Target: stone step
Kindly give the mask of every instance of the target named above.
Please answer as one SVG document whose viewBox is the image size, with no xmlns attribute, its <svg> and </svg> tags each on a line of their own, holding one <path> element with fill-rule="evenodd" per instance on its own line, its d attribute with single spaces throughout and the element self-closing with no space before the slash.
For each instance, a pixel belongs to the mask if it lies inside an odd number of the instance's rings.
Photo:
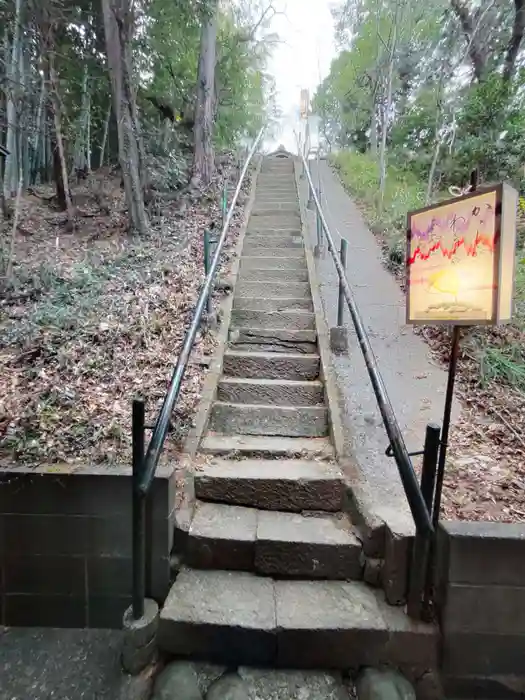
<svg viewBox="0 0 525 700">
<path fill-rule="evenodd" d="M 279 343 L 283 347 L 289 346 L 289 351 L 294 352 L 302 352 L 302 347 L 304 345 L 312 344 L 316 342 L 317 336 L 315 329 L 307 330 L 294 330 L 286 328 L 248 328 L 240 327 L 233 329 L 230 333 L 230 345 L 237 345 L 242 346 L 246 343 L 251 344 Z M 302 346 L 299 350 L 294 349 L 297 345 Z"/>
<path fill-rule="evenodd" d="M 256 248 L 262 248 L 274 250 L 279 248 L 286 249 L 286 254 L 288 253 L 288 249 L 295 248 L 303 249 L 303 240 L 301 235 L 291 236 L 266 236 L 260 233 L 256 235 L 252 235 L 245 238 L 243 249 L 243 254 L 247 254 L 250 255 L 252 250 Z"/>
<path fill-rule="evenodd" d="M 201 500 L 257 508 L 263 510 L 274 510 L 296 512 L 307 510 L 334 512 L 341 510 L 345 492 L 345 484 L 340 471 L 335 465 L 325 462 L 310 460 L 294 460 L 258 459 L 235 460 L 215 459 L 195 473 L 194 481 L 196 497 Z"/>
<path fill-rule="evenodd" d="M 261 202 L 256 200 L 251 211 L 251 216 L 265 215 L 273 214 L 280 215 L 283 213 L 292 213 L 299 217 L 300 213 L 299 206 L 297 201 L 285 202 L 278 202 L 274 201 L 269 203 Z"/>
<path fill-rule="evenodd" d="M 319 375 L 320 363 L 319 355 L 315 354 L 285 353 L 249 353 L 238 350 L 229 349 L 224 353 L 223 362 L 223 374 L 231 377 L 300 380 L 300 381 L 317 379 Z"/>
<path fill-rule="evenodd" d="M 275 280 L 269 285 L 267 281 L 253 282 L 240 279 L 235 288 L 235 292 L 237 296 L 275 298 L 311 298 L 310 287 L 308 281 L 303 282 L 291 281 L 279 281 Z"/>
<path fill-rule="evenodd" d="M 305 311 L 293 311 L 284 313 L 248 310 L 233 309 L 231 319 L 231 327 L 247 327 L 251 329 L 279 329 L 302 330 L 315 330 L 315 314 Z"/>
<path fill-rule="evenodd" d="M 283 457 L 291 458 L 298 457 L 310 459 L 332 459 L 334 454 L 330 438 L 289 438 L 264 436 L 226 435 L 215 433 L 208 433 L 200 445 L 200 451 L 205 454 L 222 455 L 226 456 L 237 455 L 241 456 L 273 459 Z"/>
<path fill-rule="evenodd" d="M 281 248 L 271 246 L 267 243 L 263 246 L 253 246 L 249 238 L 247 238 L 243 247 L 243 257 L 271 257 L 289 259 L 297 259 L 306 262 L 304 247 L 301 241 L 301 246 Z"/>
<path fill-rule="evenodd" d="M 301 227 L 301 219 L 299 214 L 294 215 L 294 214 L 287 212 L 273 212 L 269 211 L 251 215 L 249 223 L 252 227 L 255 225 L 267 228 L 272 228 Z"/>
<path fill-rule="evenodd" d="M 213 569 L 255 571 L 263 575 L 328 579 L 333 580 L 349 580 L 361 578 L 362 570 L 360 561 L 361 544 L 352 531 L 346 516 L 302 514 L 266 510 L 198 501 L 188 533 L 186 560 L 189 566 L 200 569 Z"/>
<path fill-rule="evenodd" d="M 229 342 L 229 347 L 235 350 L 241 350 L 250 353 L 277 353 L 286 354 L 290 353 L 313 354 L 317 353 L 318 349 L 316 343 L 293 343 L 277 341 L 271 342 L 260 342 L 254 343 L 241 341 L 237 342 L 237 336 L 234 330 L 233 340 Z"/>
<path fill-rule="evenodd" d="M 322 437 L 328 435 L 329 430 L 328 409 L 324 406 L 292 406 L 228 403 L 219 401 L 215 401 L 212 407 L 210 419 L 211 430 L 225 434 L 265 435 L 287 437 Z"/>
<path fill-rule="evenodd" d="M 284 192 L 277 192 L 273 193 L 257 193 L 254 202 L 254 206 L 261 204 L 268 205 L 274 203 L 280 205 L 293 205 L 297 206 L 298 202 L 297 194 L 295 194 Z"/>
<path fill-rule="evenodd" d="M 259 311 L 278 312 L 286 312 L 296 310 L 314 311 L 312 299 L 304 298 L 268 298 L 239 296 L 235 296 L 233 304 L 233 309 L 239 309 Z"/>
<path fill-rule="evenodd" d="M 242 572 L 184 569 L 178 575 L 160 615 L 157 641 L 161 650 L 182 657 L 191 657 L 236 667 L 240 665 L 257 665 L 302 668 L 354 669 L 363 666 L 380 666 L 409 667 L 421 673 L 438 666 L 438 627 L 411 621 L 402 610 L 385 604 L 382 593 L 356 581 L 279 581 Z"/>
<path fill-rule="evenodd" d="M 324 397 L 324 386 L 319 380 L 309 381 L 289 381 L 285 380 L 250 378 L 252 379 L 222 377 L 218 384 L 217 399 L 222 402 L 242 404 L 256 404 L 278 406 L 315 406 L 323 403 Z"/>
<path fill-rule="evenodd" d="M 285 239 L 296 238 L 303 235 L 303 234 L 300 228 L 266 228 L 268 229 L 260 228 L 250 228 L 245 232 L 249 239 L 258 236 L 265 236 L 273 240 L 277 238 L 283 238 Z"/>
<path fill-rule="evenodd" d="M 262 270 L 295 271 L 307 272 L 306 256 L 294 257 L 296 258 L 262 255 L 258 256 L 242 256 L 240 259 L 240 274 L 247 270 Z"/>
<path fill-rule="evenodd" d="M 307 268 L 294 270 L 272 269 L 249 269 L 242 267 L 239 269 L 238 284 L 243 284 L 247 282 L 254 282 L 261 283 L 267 286 L 268 281 L 272 281 L 272 287 L 274 282 L 290 282 L 290 284 L 295 284 L 301 282 L 308 283 L 309 280 Z"/>
</svg>

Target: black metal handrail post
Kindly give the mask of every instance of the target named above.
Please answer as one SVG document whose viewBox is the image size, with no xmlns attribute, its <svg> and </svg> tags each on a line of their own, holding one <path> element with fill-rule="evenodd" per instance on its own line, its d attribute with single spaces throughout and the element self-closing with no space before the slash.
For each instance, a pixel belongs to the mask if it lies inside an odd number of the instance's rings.
<svg viewBox="0 0 525 700">
<path fill-rule="evenodd" d="M 344 307 L 343 309 L 344 295 L 343 287 L 341 281 L 339 279 L 338 296 L 337 321 L 337 327 L 343 327 L 343 319 Z M 346 272 L 346 262 L 347 246 L 347 242 L 345 238 L 341 237 L 340 246 L 340 259 L 342 267 Z"/>
<path fill-rule="evenodd" d="M 377 364 L 364 324 L 359 312 L 334 242 L 314 187 L 310 171 L 305 161 L 307 179 L 311 193 L 339 278 L 359 343 L 366 365 L 393 454 L 417 530 L 426 534 L 431 534 L 434 530 L 430 515 L 422 495 L 415 471 L 413 466 L 382 377 L 378 369 Z"/>
<path fill-rule="evenodd" d="M 429 562 L 432 546 L 432 538 L 436 535 L 427 535 L 417 531 L 414 541 L 412 556 L 407 606 L 408 615 L 415 619 L 420 619 L 428 603 L 427 596 L 429 588 L 427 578 L 429 574 Z M 435 424 L 428 424 L 426 428 L 421 477 L 421 491 L 430 515 L 432 515 L 432 505 L 436 483 L 437 465 L 440 446 L 440 427 Z"/>
<path fill-rule="evenodd" d="M 132 515 L 132 565 L 133 569 L 132 610 L 134 619 L 140 619 L 144 614 L 144 605 L 146 582 L 146 495 L 139 489 L 143 475 L 144 461 L 145 404 L 143 400 L 135 399 L 132 405 L 132 486 L 133 490 Z"/>
</svg>

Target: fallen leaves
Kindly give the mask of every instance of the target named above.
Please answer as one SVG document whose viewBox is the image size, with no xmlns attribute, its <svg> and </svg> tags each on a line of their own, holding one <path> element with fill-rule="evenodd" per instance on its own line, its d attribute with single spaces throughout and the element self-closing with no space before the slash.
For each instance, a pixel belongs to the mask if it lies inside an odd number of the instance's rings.
<svg viewBox="0 0 525 700">
<path fill-rule="evenodd" d="M 184 200 L 184 217 L 177 216 L 181 203 L 168 202 L 160 220 L 146 239 L 130 238 L 124 229 L 125 209 L 118 179 L 105 175 L 105 201 L 111 201 L 110 214 L 91 212 L 87 220 L 80 219 L 76 233 L 60 233 L 58 250 L 55 245 L 58 214 L 50 213 L 47 203 L 30 195 L 24 199 L 21 221 L 30 235 L 17 240 L 15 265 L 17 285 L 0 298 L 0 459 L 3 466 L 97 463 L 109 466 L 131 462 L 131 401 L 138 394 L 147 400 L 146 425 L 153 425 L 168 386 L 174 364 L 190 322 L 203 278 L 203 230 L 222 217 L 219 210 L 219 186 L 214 197 Z M 193 421 L 206 369 L 202 362 L 190 362 L 172 420 L 175 429 L 167 446 L 167 457 L 177 450 Z M 221 262 L 221 272 L 227 273 L 242 220 L 242 207 L 237 207 Z M 194 357 L 208 357 L 215 347 L 215 335 L 202 326 L 194 346 Z M 223 168 L 223 175 L 228 177 L 232 169 Z M 215 292 L 215 308 L 221 293 Z"/>
</svg>

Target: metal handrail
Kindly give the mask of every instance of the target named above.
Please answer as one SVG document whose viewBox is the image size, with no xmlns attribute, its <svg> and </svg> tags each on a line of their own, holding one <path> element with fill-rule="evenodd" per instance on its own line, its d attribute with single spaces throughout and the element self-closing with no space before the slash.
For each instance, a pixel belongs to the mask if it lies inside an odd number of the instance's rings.
<svg viewBox="0 0 525 700">
<path fill-rule="evenodd" d="M 151 487 L 159 460 L 170 426 L 170 421 L 173 410 L 180 393 L 181 385 L 203 315 L 206 309 L 219 263 L 222 250 L 246 173 L 263 135 L 265 126 L 259 132 L 249 152 L 239 177 L 229 210 L 223 222 L 222 230 L 217 242 L 213 259 L 207 269 L 207 273 L 197 301 L 190 326 L 187 332 L 164 399 L 151 436 L 148 447 L 144 450 L 145 411 L 144 400 L 135 399 L 133 403 L 133 419 L 132 423 L 133 439 L 132 558 L 132 615 L 134 620 L 141 619 L 144 615 L 147 584 L 146 579 L 146 569 L 151 575 L 151 566 L 148 566 L 146 550 L 149 543 L 147 542 L 148 518 L 152 515 L 147 506 Z"/>
<path fill-rule="evenodd" d="M 247 171 L 265 130 L 264 125 L 259 132 L 249 153 L 241 172 L 237 186 L 219 238 L 217 242 L 214 255 L 196 305 L 191 324 L 186 334 L 183 346 L 172 374 L 171 380 L 145 454 L 143 472 L 139 488 L 140 492 L 145 495 L 148 491 L 152 483 L 160 456 L 170 425 L 170 420 L 175 403 L 179 396 L 181 385 L 189 359 L 205 309 L 207 299 L 210 294 L 222 251 L 240 191 Z"/>
<path fill-rule="evenodd" d="M 353 323 L 362 353 L 364 357 L 368 372 L 389 440 L 391 449 L 417 530 L 424 535 L 433 535 L 434 529 L 430 513 L 419 485 L 415 471 L 383 379 L 378 368 L 376 359 L 373 352 L 370 341 L 347 279 L 343 265 L 337 253 L 335 245 L 318 197 L 307 162 L 303 152 L 298 142 L 298 151 L 302 160 L 304 171 L 308 180 L 311 196 L 315 204 L 320 221 L 336 268 L 340 283 Z"/>
</svg>

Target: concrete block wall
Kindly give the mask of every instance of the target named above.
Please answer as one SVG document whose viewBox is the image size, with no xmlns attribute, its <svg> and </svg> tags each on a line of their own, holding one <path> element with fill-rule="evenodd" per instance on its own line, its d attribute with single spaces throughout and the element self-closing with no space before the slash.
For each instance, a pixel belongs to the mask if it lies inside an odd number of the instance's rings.
<svg viewBox="0 0 525 700">
<path fill-rule="evenodd" d="M 525 525 L 521 524 L 451 522 L 442 524 L 438 538 L 438 598 L 443 636 L 443 650 L 442 667 L 445 676 L 456 679 L 462 677 L 479 678 L 525 676 Z"/>
<path fill-rule="evenodd" d="M 80 468 L 75 470 L 1 470 L 0 478 L 0 624 L 7 626 L 34 626 L 120 628 L 124 611 L 131 601 L 132 568 L 131 563 L 131 469 Z M 175 477 L 172 470 L 160 470 L 151 491 L 151 523 L 153 547 L 151 564 L 152 596 L 162 601 L 167 594 L 170 581 L 169 557 L 173 541 L 175 506 Z"/>
</svg>

